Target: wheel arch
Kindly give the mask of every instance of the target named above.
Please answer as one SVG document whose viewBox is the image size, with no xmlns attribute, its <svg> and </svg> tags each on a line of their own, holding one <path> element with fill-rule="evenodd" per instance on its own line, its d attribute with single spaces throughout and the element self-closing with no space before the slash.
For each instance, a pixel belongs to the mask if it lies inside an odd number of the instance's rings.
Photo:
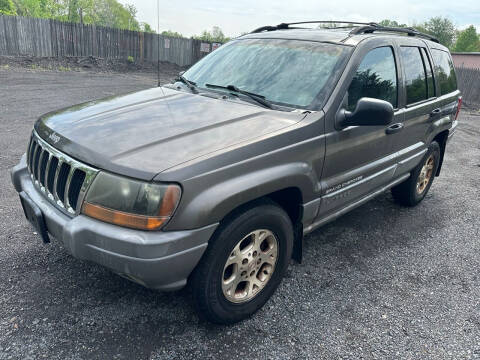
<svg viewBox="0 0 480 360">
<path fill-rule="evenodd" d="M 303 201 L 302 192 L 300 188 L 296 186 L 292 186 L 274 191 L 239 205 L 224 216 L 220 222 L 220 226 L 216 230 L 222 229 L 222 225 L 241 213 L 249 209 L 266 203 L 270 203 L 278 206 L 284 210 L 291 220 L 294 232 L 294 240 L 292 256 L 296 261 L 301 262 L 302 260 L 303 244 L 303 225 L 302 221 L 303 215 Z"/>
<path fill-rule="evenodd" d="M 440 156 L 439 165 L 435 174 L 438 177 L 440 174 L 444 158 L 445 151 L 449 133 L 449 130 L 445 130 L 435 135 L 435 136 L 432 141 L 436 141 L 439 144 L 440 148 Z"/>
</svg>

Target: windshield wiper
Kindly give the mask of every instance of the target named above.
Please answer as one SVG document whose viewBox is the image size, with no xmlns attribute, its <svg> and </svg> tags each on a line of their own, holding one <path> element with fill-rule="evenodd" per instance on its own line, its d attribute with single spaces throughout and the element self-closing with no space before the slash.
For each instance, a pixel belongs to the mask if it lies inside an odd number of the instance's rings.
<svg viewBox="0 0 480 360">
<path fill-rule="evenodd" d="M 188 80 L 182 75 L 181 75 L 175 80 L 182 82 L 187 85 L 187 86 L 191 91 L 192 93 L 197 94 L 198 92 L 196 85 L 196 83 Z"/>
<path fill-rule="evenodd" d="M 265 99 L 265 96 L 258 94 L 257 94 L 242 90 L 237 87 L 233 85 L 229 85 L 225 86 L 210 84 L 205 84 L 206 87 L 211 88 L 225 89 L 231 91 L 245 95 L 260 104 L 267 108 L 272 109 L 273 107 L 271 103 Z"/>
</svg>

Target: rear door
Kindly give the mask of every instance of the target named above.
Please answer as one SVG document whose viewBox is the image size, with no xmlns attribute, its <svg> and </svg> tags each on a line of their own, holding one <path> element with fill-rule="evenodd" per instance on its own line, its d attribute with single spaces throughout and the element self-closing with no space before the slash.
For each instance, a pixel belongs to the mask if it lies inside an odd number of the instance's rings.
<svg viewBox="0 0 480 360">
<path fill-rule="evenodd" d="M 446 48 L 441 49 L 439 44 L 435 44 L 430 50 L 432 56 L 434 67 L 434 72 L 437 84 L 438 97 L 436 107 L 438 113 L 435 118 L 439 119 L 434 122 L 441 126 L 447 123 L 452 123 L 456 114 L 460 93 L 457 86 L 457 81 L 453 61 L 450 54 Z"/>
<path fill-rule="evenodd" d="M 426 150 L 428 137 L 431 124 L 441 115 L 438 107 L 437 92 L 434 77 L 432 60 L 427 47 L 423 41 L 406 38 L 397 40 L 401 71 L 404 79 L 404 84 L 400 98 L 400 105 L 404 111 L 404 127 L 402 131 L 392 135 L 390 139 L 393 149 L 397 153 L 398 166 L 395 176 L 400 176 L 410 171 L 421 159 Z"/>
<path fill-rule="evenodd" d="M 334 215 L 340 210 L 357 201 L 391 181 L 396 164 L 390 143 L 389 126 L 352 126 L 342 129 L 335 129 L 335 117 L 340 109 L 354 110 L 358 100 L 363 97 L 377 98 L 388 101 L 392 104 L 394 108 L 398 109 L 398 84 L 397 59 L 393 44 L 388 40 L 369 42 L 356 50 L 344 75 L 345 79 L 334 98 L 340 103 L 333 104 L 327 112 L 326 127 L 326 154 L 322 178 L 322 201 L 318 217 L 327 220 L 330 214 Z M 401 111 L 396 110 L 393 123 L 402 123 L 403 115 Z"/>
</svg>

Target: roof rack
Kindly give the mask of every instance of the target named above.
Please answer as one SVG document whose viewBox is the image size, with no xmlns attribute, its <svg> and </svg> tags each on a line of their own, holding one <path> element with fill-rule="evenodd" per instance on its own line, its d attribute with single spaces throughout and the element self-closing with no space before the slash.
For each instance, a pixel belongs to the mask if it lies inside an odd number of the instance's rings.
<svg viewBox="0 0 480 360">
<path fill-rule="evenodd" d="M 420 32 L 413 28 L 406 28 L 388 27 L 380 25 L 374 22 L 367 23 L 346 21 L 323 21 L 310 21 L 287 23 L 282 23 L 275 26 L 265 26 L 255 29 L 250 33 L 258 33 L 266 31 L 270 31 L 290 29 L 297 29 L 300 27 L 291 27 L 291 25 L 314 24 L 348 24 L 348 26 L 342 26 L 326 27 L 329 29 L 353 28 L 349 34 L 354 35 L 370 33 L 377 31 L 400 33 L 406 34 L 409 36 L 415 36 L 422 37 L 435 42 L 439 43 L 438 39 L 430 35 Z"/>
<path fill-rule="evenodd" d="M 316 23 L 321 24 L 334 24 L 338 23 L 343 24 L 348 24 L 352 26 L 347 26 L 348 28 L 353 27 L 356 25 L 361 25 L 365 26 L 370 25 L 378 25 L 374 23 L 353 22 L 349 21 L 327 21 L 321 20 L 323 21 L 306 21 L 302 22 L 284 23 L 279 24 L 275 26 L 265 26 L 255 29 L 250 33 L 257 33 L 267 31 L 271 31 L 287 29 L 295 29 L 299 27 L 291 27 L 291 25 L 314 24 Z M 345 27 L 339 27 L 335 26 L 334 28 L 347 28 Z"/>
<path fill-rule="evenodd" d="M 372 23 L 364 26 L 355 28 L 349 33 L 352 35 L 363 34 L 368 33 L 372 33 L 376 31 L 388 32 L 401 33 L 407 34 L 409 36 L 415 36 L 422 37 L 435 42 L 439 43 L 438 39 L 428 34 L 422 33 L 411 27 L 407 28 L 387 27 Z"/>
</svg>

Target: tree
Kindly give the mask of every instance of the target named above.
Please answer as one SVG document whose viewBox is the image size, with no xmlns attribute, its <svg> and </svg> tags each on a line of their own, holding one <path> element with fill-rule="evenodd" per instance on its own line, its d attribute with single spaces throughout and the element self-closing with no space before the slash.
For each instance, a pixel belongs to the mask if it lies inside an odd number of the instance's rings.
<svg viewBox="0 0 480 360">
<path fill-rule="evenodd" d="M 66 16 L 60 20 L 67 20 L 68 8 L 62 1 L 48 0 L 14 0 L 17 10 L 18 15 L 23 16 L 43 18 L 49 18 L 60 19 L 59 16 Z"/>
<path fill-rule="evenodd" d="M 480 51 L 480 39 L 476 31 L 476 28 L 472 25 L 464 30 L 459 32 L 454 48 L 454 51 L 461 52 L 471 52 Z"/>
<path fill-rule="evenodd" d="M 386 27 L 408 27 L 408 25 L 404 24 L 399 24 L 397 21 L 393 20 L 385 19 L 381 21 L 380 20 L 379 25 Z"/>
<path fill-rule="evenodd" d="M 161 35 L 166 36 L 172 37 L 176 37 L 180 38 L 184 36 L 180 33 L 170 30 L 165 30 L 167 31 L 163 31 L 162 30 Z"/>
<path fill-rule="evenodd" d="M 321 23 L 316 27 L 319 29 L 323 29 L 334 28 L 340 26 L 342 26 L 342 23 L 328 22 L 326 23 Z"/>
<path fill-rule="evenodd" d="M 193 36 L 194 39 L 203 40 L 201 41 L 215 42 L 224 43 L 230 40 L 230 38 L 226 37 L 220 27 L 216 26 L 214 26 L 211 32 L 206 30 L 203 31 L 201 35 Z"/>
<path fill-rule="evenodd" d="M 414 26 L 418 31 L 426 33 L 431 35 L 437 38 L 441 44 L 445 45 L 446 47 L 451 48 L 454 42 L 456 31 L 454 24 L 447 18 L 437 17 L 433 17 L 426 22 L 422 24 Z"/>
<path fill-rule="evenodd" d="M 156 32 L 148 23 L 144 22 L 143 21 L 140 25 L 141 29 L 143 32 L 152 33 L 156 33 Z"/>
<path fill-rule="evenodd" d="M 17 15 L 16 8 L 16 7 L 12 0 L 0 0 L 0 14 L 9 15 Z"/>
<path fill-rule="evenodd" d="M 116 0 L 12 0 L 16 5 L 18 15 L 25 16 L 54 19 L 63 21 L 78 22 L 86 24 L 92 24 L 110 27 L 139 31 L 146 28 L 149 32 L 154 30 L 147 24 L 140 24 L 136 18 L 137 12 L 136 8 L 132 5 L 127 4 L 123 5 Z M 8 0 L 0 0 L 1 1 L 10 1 Z"/>
</svg>

